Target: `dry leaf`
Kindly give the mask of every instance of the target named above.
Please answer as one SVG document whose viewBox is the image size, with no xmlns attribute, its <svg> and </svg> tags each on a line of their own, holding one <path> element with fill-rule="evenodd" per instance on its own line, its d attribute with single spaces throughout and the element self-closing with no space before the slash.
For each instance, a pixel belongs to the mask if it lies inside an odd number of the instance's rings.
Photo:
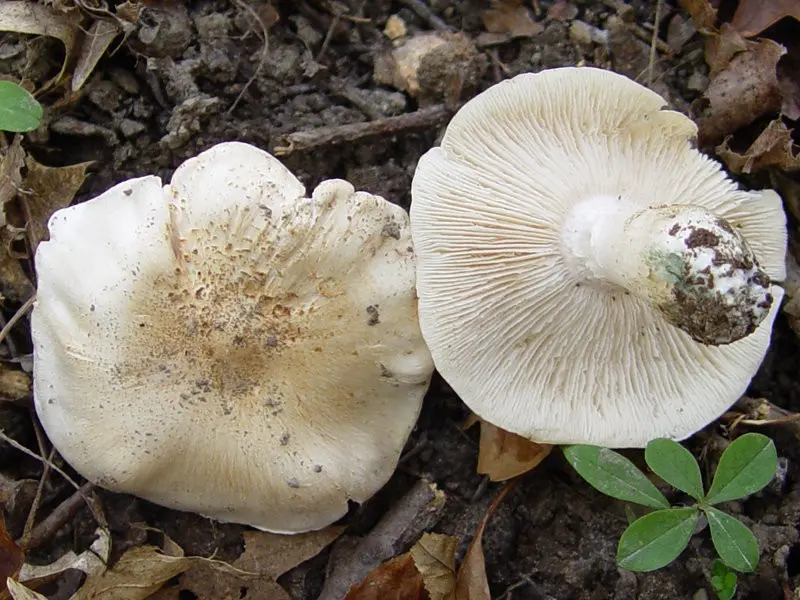
<svg viewBox="0 0 800 600">
<path fill-rule="evenodd" d="M 0 364 L 0 402 L 18 402 L 31 397 L 32 389 L 30 376 L 22 370 L 12 368 L 5 364 Z"/>
<path fill-rule="evenodd" d="M 47 223 L 51 215 L 57 210 L 69 205 L 85 180 L 87 167 L 93 163 L 86 162 L 64 167 L 48 167 L 40 164 L 29 155 L 26 159 L 27 174 L 23 183 L 26 192 L 20 200 L 28 204 L 30 236 L 33 247 L 30 251 L 35 252 L 37 244 L 47 237 Z"/>
<path fill-rule="evenodd" d="M 344 600 L 427 600 L 428 596 L 424 586 L 422 576 L 415 564 L 414 558 L 407 552 L 384 563 L 374 570 L 362 581 L 354 585 L 346 595 Z"/>
<path fill-rule="evenodd" d="M 481 421 L 480 442 L 477 472 L 488 475 L 491 481 L 504 481 L 527 472 L 536 467 L 548 456 L 552 449 L 552 445 L 546 444 L 538 444 L 522 437 L 499 428 L 485 421 Z"/>
<path fill-rule="evenodd" d="M 24 0 L 6 0 L 0 4 L 0 30 L 33 35 L 42 35 L 59 39 L 65 45 L 65 58 L 60 72 L 54 79 L 53 84 L 63 77 L 75 44 L 76 35 L 79 30 L 80 13 L 76 11 L 71 13 L 58 12 L 41 4 Z"/>
<path fill-rule="evenodd" d="M 508 34 L 512 37 L 531 37 L 543 32 L 545 28 L 542 24 L 535 22 L 529 9 L 523 5 L 522 0 L 492 0 L 491 8 L 483 12 L 481 16 L 485 29 L 490 33 Z"/>
<path fill-rule="evenodd" d="M 20 583 L 9 577 L 6 580 L 6 586 L 13 600 L 47 600 L 46 597 L 32 590 Z"/>
<path fill-rule="evenodd" d="M 717 11 L 708 0 L 680 0 L 678 4 L 690 15 L 698 30 L 712 30 L 715 26 L 717 15 Z"/>
<path fill-rule="evenodd" d="M 143 600 L 158 590 L 170 579 L 189 569 L 195 559 L 184 557 L 166 556 L 159 548 L 152 546 L 133 547 L 125 553 L 113 567 L 98 574 L 89 574 L 80 590 L 70 600 Z"/>
<path fill-rule="evenodd" d="M 779 112 L 782 102 L 782 95 L 776 72 L 777 61 L 787 52 L 784 47 L 770 40 L 762 40 L 758 42 L 748 42 L 748 49 L 735 55 L 728 66 L 712 78 L 705 95 L 709 103 L 708 111 L 699 121 L 700 137 L 701 145 L 715 144 L 741 127 L 764 115 Z"/>
<path fill-rule="evenodd" d="M 417 570 L 421 573 L 424 586 L 431 600 L 442 600 L 455 589 L 456 578 L 455 565 L 455 557 L 458 541 L 455 537 L 436 533 L 425 533 L 417 543 L 411 548 L 410 553 L 414 559 Z"/>
<path fill-rule="evenodd" d="M 24 165 L 25 153 L 21 146 L 21 136 L 17 135 L 7 149 L 0 163 L 0 226 L 5 226 L 7 222 L 5 207 L 7 203 L 15 198 L 20 187 L 22 179 L 21 170 Z"/>
<path fill-rule="evenodd" d="M 222 562 L 196 558 L 192 563 L 191 568 L 181 575 L 179 589 L 190 592 L 199 600 L 218 600 L 232 598 L 243 600 L 292 600 L 283 588 L 271 579 L 259 574 L 240 571 Z"/>
<path fill-rule="evenodd" d="M 10 578 L 16 577 L 25 560 L 25 555 L 23 551 L 14 541 L 6 530 L 4 518 L 0 517 L 0 571 L 1 581 Z"/>
<path fill-rule="evenodd" d="M 795 171 L 800 170 L 800 155 L 795 151 L 795 147 L 792 137 L 792 130 L 787 129 L 781 118 L 772 121 L 744 153 L 738 153 L 730 149 L 728 137 L 716 150 L 717 154 L 722 158 L 730 170 L 735 173 L 754 173 L 764 169 L 772 167 L 787 171 Z"/>
<path fill-rule="evenodd" d="M 99 528 L 95 532 L 97 537 L 88 550 L 78 555 L 71 551 L 49 565 L 36 565 L 24 564 L 20 572 L 17 580 L 27 583 L 34 583 L 49 579 L 69 569 L 76 569 L 82 571 L 89 577 L 95 577 L 105 572 L 111 549 L 111 539 L 109 533 L 105 529 Z"/>
<path fill-rule="evenodd" d="M 710 68 L 710 75 L 712 78 L 728 67 L 733 57 L 737 54 L 748 49 L 748 42 L 741 36 L 742 35 L 727 23 L 723 23 L 720 29 L 719 33 L 713 33 L 708 35 L 705 46 L 705 59 Z"/>
<path fill-rule="evenodd" d="M 244 532 L 245 550 L 239 558 L 231 564 L 237 568 L 245 571 L 254 572 L 275 579 L 307 560 L 314 557 L 341 535 L 344 527 L 332 526 L 321 530 L 295 535 L 281 535 L 257 531 Z"/>
<path fill-rule="evenodd" d="M 322 530 L 296 535 L 281 535 L 258 531 L 244 532 L 245 550 L 230 566 L 220 562 L 197 559 L 190 569 L 181 576 L 181 588 L 192 592 L 201 600 L 214 600 L 230 597 L 252 600 L 289 600 L 289 596 L 274 580 L 286 572 L 316 555 L 343 533 L 344 527 L 329 527 Z"/>
<path fill-rule="evenodd" d="M 105 19 L 99 19 L 94 21 L 85 36 L 73 73 L 71 85 L 72 92 L 80 89 L 94 70 L 100 58 L 104 55 L 115 38 L 121 32 L 118 26 L 112 21 Z"/>
<path fill-rule="evenodd" d="M 742 33 L 746 37 L 751 37 L 757 35 L 770 26 L 782 19 L 788 17 L 800 20 L 800 1 L 796 0 L 739 0 L 738 6 L 731 22 L 732 26 Z"/>
<path fill-rule="evenodd" d="M 469 548 L 459 569 L 454 592 L 450 595 L 449 600 L 491 600 L 490 591 L 486 574 L 484 556 L 482 546 L 482 538 L 485 522 L 483 522 L 476 533 L 472 543 Z"/>
<path fill-rule="evenodd" d="M 30 299 L 35 294 L 35 289 L 28 276 L 15 253 L 12 252 L 12 246 L 15 242 L 24 238 L 24 230 L 13 230 L 8 227 L 0 228 L 0 300 L 6 300 L 21 304 Z"/>
<path fill-rule="evenodd" d="M 446 600 L 491 600 L 490 592 L 486 574 L 484 556 L 482 546 L 482 536 L 489 519 L 508 493 L 513 489 L 515 482 L 511 482 L 501 490 L 488 508 L 486 513 L 475 533 L 457 574 L 455 590 L 448 596 Z"/>
</svg>

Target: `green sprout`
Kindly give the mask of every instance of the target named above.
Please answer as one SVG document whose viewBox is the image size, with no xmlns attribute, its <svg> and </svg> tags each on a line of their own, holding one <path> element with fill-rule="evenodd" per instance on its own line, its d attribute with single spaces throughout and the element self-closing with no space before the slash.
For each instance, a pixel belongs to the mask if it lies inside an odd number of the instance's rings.
<svg viewBox="0 0 800 600">
<path fill-rule="evenodd" d="M 12 132 L 26 132 L 31 131 L 39 127 L 43 113 L 43 109 L 40 103 L 26 90 L 17 84 L 9 81 L 0 81 L 0 130 Z"/>
<path fill-rule="evenodd" d="M 695 532 L 700 514 L 704 514 L 709 526 L 712 541 L 721 561 L 712 574 L 712 585 L 720 598 L 731 598 L 736 589 L 736 576 L 729 569 L 742 572 L 754 572 L 759 559 L 758 543 L 752 532 L 737 519 L 713 506 L 721 503 L 742 498 L 758 491 L 771 481 L 777 471 L 777 453 L 773 441 L 762 434 L 748 433 L 734 440 L 722 454 L 709 491 L 705 494 L 699 466 L 693 455 L 681 445 L 668 439 L 657 439 L 650 442 L 645 450 L 645 461 L 653 472 L 669 484 L 693 498 L 696 502 L 690 506 L 673 507 L 656 487 L 631 461 L 610 449 L 585 445 L 572 445 L 564 449 L 565 457 L 582 478 L 599 491 L 612 497 L 656 509 L 631 523 L 620 538 L 617 556 L 618 565 L 632 571 L 646 572 L 666 566 L 679 556 Z"/>
<path fill-rule="evenodd" d="M 737 587 L 737 576 L 725 563 L 718 559 L 714 561 L 712 569 L 711 585 L 716 595 L 719 600 L 730 600 L 734 597 Z"/>
</svg>

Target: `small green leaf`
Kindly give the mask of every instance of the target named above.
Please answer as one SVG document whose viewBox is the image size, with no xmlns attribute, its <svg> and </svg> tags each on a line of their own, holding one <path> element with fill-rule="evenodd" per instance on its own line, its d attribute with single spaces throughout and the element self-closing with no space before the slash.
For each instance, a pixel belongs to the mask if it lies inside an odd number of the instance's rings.
<svg viewBox="0 0 800 600">
<path fill-rule="evenodd" d="M 761 489 L 769 483 L 777 469 L 777 454 L 773 441 L 765 435 L 754 433 L 748 433 L 734 440 L 722 455 L 710 489 L 704 500 L 705 504 L 716 504 L 744 497 Z"/>
<path fill-rule="evenodd" d="M 645 460 L 652 470 L 665 481 L 674 487 L 688 494 L 699 501 L 703 498 L 704 493 L 700 468 L 692 454 L 680 444 L 669 439 L 659 438 L 651 441 L 647 446 L 645 453 Z"/>
<path fill-rule="evenodd" d="M 582 478 L 599 491 L 611 497 L 655 508 L 669 508 L 669 502 L 646 476 L 629 460 L 613 450 L 596 446 L 580 445 L 572 445 L 564 448 L 564 456 Z"/>
<path fill-rule="evenodd" d="M 703 507 L 707 518 L 714 546 L 723 562 L 730 568 L 743 572 L 754 572 L 759 559 L 759 550 L 757 541 L 753 533 L 743 524 L 733 517 L 713 507 Z"/>
<path fill-rule="evenodd" d="M 677 558 L 689 542 L 699 516 L 699 511 L 693 507 L 687 508 L 659 510 L 642 517 L 629 526 L 622 535 L 618 546 L 617 561 L 619 566 L 634 571 L 642 572 L 651 571 L 665 566 Z"/>
<path fill-rule="evenodd" d="M 35 129 L 40 125 L 43 112 L 42 106 L 29 92 L 20 86 L 10 81 L 0 81 L 0 130 L 15 132 L 27 132 Z"/>
<path fill-rule="evenodd" d="M 718 599 L 721 600 L 732 600 L 736 592 L 737 586 L 737 578 L 736 573 L 729 569 L 721 560 L 718 559 L 713 562 L 711 584 Z"/>
</svg>

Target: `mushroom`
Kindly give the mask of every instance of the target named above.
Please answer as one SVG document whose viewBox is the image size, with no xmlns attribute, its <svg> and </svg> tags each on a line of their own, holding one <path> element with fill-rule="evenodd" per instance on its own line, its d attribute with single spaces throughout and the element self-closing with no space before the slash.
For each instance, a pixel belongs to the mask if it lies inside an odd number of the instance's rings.
<svg viewBox="0 0 800 600">
<path fill-rule="evenodd" d="M 561 68 L 517 77 L 494 86 L 467 103 L 450 122 L 440 146 L 422 156 L 412 183 L 411 229 L 417 255 L 417 283 L 421 328 L 438 370 L 474 413 L 497 426 L 536 441 L 550 443 L 585 443 L 613 447 L 642 447 L 658 436 L 682 440 L 714 420 L 743 393 L 765 354 L 783 290 L 772 282 L 785 277 L 786 224 L 780 198 L 774 191 L 740 191 L 716 163 L 691 146 L 697 129 L 688 117 L 664 109 L 664 98 L 618 74 L 593 68 Z"/>
<path fill-rule="evenodd" d="M 303 185 L 274 157 L 246 143 L 223 143 L 181 164 L 166 187 L 154 175 L 123 182 L 93 200 L 55 212 L 49 223 L 51 238 L 37 250 L 38 295 L 32 318 L 36 410 L 51 441 L 67 461 L 86 478 L 110 490 L 134 494 L 164 506 L 281 533 L 293 533 L 322 528 L 345 514 L 349 500 L 364 502 L 388 480 L 417 417 L 434 366 L 417 324 L 413 256 L 407 214 L 399 207 L 339 180 L 324 181 L 306 199 Z"/>
</svg>

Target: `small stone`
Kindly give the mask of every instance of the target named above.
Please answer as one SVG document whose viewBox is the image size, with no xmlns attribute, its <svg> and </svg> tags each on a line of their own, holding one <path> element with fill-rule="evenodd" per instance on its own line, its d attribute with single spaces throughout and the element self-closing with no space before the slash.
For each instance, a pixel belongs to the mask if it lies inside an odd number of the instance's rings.
<svg viewBox="0 0 800 600">
<path fill-rule="evenodd" d="M 296 478 L 291 478 L 287 480 L 287 485 L 291 488 L 298 488 L 301 486 Z"/>
<path fill-rule="evenodd" d="M 125 138 L 132 138 L 146 130 L 146 126 L 141 122 L 125 118 L 120 121 L 118 129 Z"/>
</svg>

